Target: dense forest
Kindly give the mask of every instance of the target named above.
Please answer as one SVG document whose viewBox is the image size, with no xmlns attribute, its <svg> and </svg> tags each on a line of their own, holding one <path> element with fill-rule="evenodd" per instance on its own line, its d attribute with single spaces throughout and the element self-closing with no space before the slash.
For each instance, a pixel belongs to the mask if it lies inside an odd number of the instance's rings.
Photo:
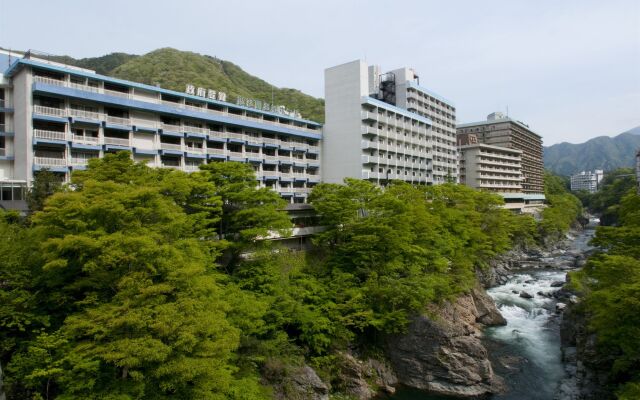
<svg viewBox="0 0 640 400">
<path fill-rule="evenodd" d="M 30 213 L 25 217 L 6 211 L 0 218 L 0 361 L 4 375 L 4 389 L 10 399 L 272 399 L 276 385 L 285 398 L 292 369 L 304 365 L 311 365 L 336 394 L 340 392 L 336 354 L 348 348 L 379 355 L 381 338 L 403 332 L 411 316 L 425 311 L 425 307 L 456 296 L 474 287 L 476 268 L 486 268 L 491 259 L 515 246 L 533 246 L 551 235 L 562 236 L 581 211 L 579 204 L 551 174 L 546 179 L 551 202 L 539 221 L 528 215 L 516 215 L 502 208 L 501 197 L 454 184 L 415 187 L 398 181 L 383 189 L 365 181 L 347 179 L 343 184 L 319 184 L 309 198 L 326 230 L 315 237 L 313 251 L 289 251 L 263 238 L 274 232 L 286 236 L 292 225 L 276 192 L 257 187 L 251 166 L 237 163 L 211 163 L 190 174 L 168 169 L 154 169 L 131 161 L 127 152 L 90 160 L 88 170 L 74 172 L 71 183 L 60 187 L 47 172 L 40 173 L 29 195 Z"/>
<path fill-rule="evenodd" d="M 603 226 L 597 228 L 593 243 L 599 250 L 588 262 L 582 270 L 571 273 L 571 285 L 584 298 L 577 311 L 586 317 L 588 331 L 595 336 L 595 354 L 589 354 L 592 363 L 597 363 L 599 369 L 608 372 L 608 390 L 615 393 L 620 400 L 640 399 L 640 197 L 636 190 L 635 176 L 630 175 L 631 169 L 619 169 L 608 174 L 603 181 L 603 188 L 597 193 L 590 195 L 584 193 L 581 195 L 585 204 L 591 211 L 602 215 Z"/>
</svg>

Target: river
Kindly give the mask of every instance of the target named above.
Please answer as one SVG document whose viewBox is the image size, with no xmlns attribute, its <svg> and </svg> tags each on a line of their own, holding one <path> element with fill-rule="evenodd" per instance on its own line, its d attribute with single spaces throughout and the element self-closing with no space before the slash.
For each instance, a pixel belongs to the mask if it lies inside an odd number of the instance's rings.
<svg viewBox="0 0 640 400">
<path fill-rule="evenodd" d="M 505 394 L 491 396 L 490 400 L 552 400 L 558 385 L 564 374 L 564 368 L 561 357 L 559 326 L 561 316 L 555 311 L 557 301 L 551 294 L 561 288 L 552 287 L 552 283 L 565 280 L 567 271 L 559 268 L 527 268 L 516 270 L 505 284 L 486 290 L 490 295 L 507 321 L 507 326 L 487 328 L 485 332 L 483 342 L 489 353 L 495 372 L 504 378 L 509 391 Z M 583 252 L 589 249 L 588 243 L 594 232 L 592 223 L 588 228 L 570 240 L 566 255 L 561 255 L 554 258 L 554 263 L 573 260 L 576 252 Z M 451 398 L 430 395 L 401 388 L 391 399 L 396 400 L 443 400 Z M 531 295 L 531 299 L 524 298 L 519 295 L 523 291 Z"/>
</svg>

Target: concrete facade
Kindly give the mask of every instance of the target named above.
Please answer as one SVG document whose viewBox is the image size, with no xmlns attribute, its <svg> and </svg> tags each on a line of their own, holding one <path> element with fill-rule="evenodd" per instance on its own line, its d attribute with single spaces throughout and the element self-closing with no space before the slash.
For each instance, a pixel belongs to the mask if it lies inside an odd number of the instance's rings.
<svg viewBox="0 0 640 400">
<path fill-rule="evenodd" d="M 219 161 L 237 161 L 251 164 L 256 172 L 257 185 L 271 188 L 292 203 L 304 203 L 309 192 L 320 180 L 321 124 L 300 118 L 256 109 L 235 104 L 99 75 L 93 71 L 51 62 L 27 55 L 6 62 L 7 54 L 0 54 L 0 64 L 9 65 L 0 78 L 0 142 L 0 195 L 0 207 L 24 209 L 24 192 L 40 169 L 52 170 L 63 181 L 68 181 L 72 171 L 85 168 L 89 159 L 100 157 L 109 152 L 130 151 L 134 160 L 154 167 L 179 169 L 186 172 L 197 171 L 200 164 Z"/>
<path fill-rule="evenodd" d="M 416 84 L 417 76 L 410 70 L 405 68 L 381 74 L 379 66 L 370 66 L 361 59 L 348 63 L 325 69 L 325 123 L 323 131 L 323 151 L 322 172 L 323 180 L 332 183 L 342 182 L 346 178 L 366 179 L 382 185 L 395 179 L 417 184 L 441 183 L 448 180 L 457 181 L 457 151 L 455 147 L 455 108 L 448 102 L 436 97 Z"/>
<path fill-rule="evenodd" d="M 464 141 L 465 136 L 472 134 L 476 136 L 479 143 L 520 150 L 522 151 L 522 172 L 523 176 L 522 193 L 540 195 L 544 193 L 544 173 L 542 140 L 541 136 L 532 131 L 527 125 L 521 122 L 507 117 L 497 112 L 489 115 L 486 121 L 461 124 L 457 126 L 458 138 Z"/>
</svg>

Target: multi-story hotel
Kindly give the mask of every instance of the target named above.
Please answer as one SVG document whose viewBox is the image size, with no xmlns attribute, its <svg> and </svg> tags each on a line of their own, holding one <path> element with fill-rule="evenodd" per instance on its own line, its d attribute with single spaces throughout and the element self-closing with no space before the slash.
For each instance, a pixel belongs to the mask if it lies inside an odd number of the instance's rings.
<svg viewBox="0 0 640 400">
<path fill-rule="evenodd" d="M 544 192 L 544 176 L 542 138 L 522 122 L 506 117 L 502 113 L 496 112 L 489 115 L 485 121 L 457 125 L 458 138 L 471 134 L 477 137 L 479 143 L 508 148 L 522 150 L 522 171 L 523 177 L 522 188 L 523 194 L 541 196 Z"/>
<path fill-rule="evenodd" d="M 19 57 L 0 51 L 0 105 L 0 205 L 9 208 L 24 208 L 24 192 L 38 171 L 46 168 L 59 175 L 61 180 L 68 180 L 71 171 L 85 168 L 88 160 L 110 152 L 131 151 L 134 161 L 145 161 L 149 166 L 194 171 L 200 164 L 213 161 L 237 161 L 253 164 L 260 185 L 272 188 L 293 203 L 302 203 L 313 186 L 320 182 L 320 155 L 321 125 L 292 115 L 234 104 L 214 96 L 183 93 L 100 75 L 88 70 L 47 61 L 28 54 Z"/>
<path fill-rule="evenodd" d="M 601 181 L 602 181 L 604 174 L 604 170 L 596 170 L 592 171 L 583 171 L 577 174 L 572 175 L 570 179 L 571 191 L 578 191 L 582 190 L 586 191 L 590 193 L 595 193 L 598 189 Z"/>
<path fill-rule="evenodd" d="M 381 74 L 379 66 L 370 66 L 360 60 L 325 69 L 325 123 L 323 131 L 322 173 L 324 181 L 332 183 L 340 182 L 347 177 L 370 180 L 383 185 L 390 180 L 396 179 L 419 184 L 441 183 L 448 180 L 457 181 L 458 175 L 455 136 L 455 108 L 450 102 L 419 86 L 418 77 L 412 70 L 404 68 Z"/>
</svg>

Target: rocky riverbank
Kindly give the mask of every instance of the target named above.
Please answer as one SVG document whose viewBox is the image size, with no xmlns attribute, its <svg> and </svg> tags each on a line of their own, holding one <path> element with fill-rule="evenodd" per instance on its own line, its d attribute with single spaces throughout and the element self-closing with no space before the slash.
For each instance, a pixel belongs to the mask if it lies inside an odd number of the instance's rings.
<svg viewBox="0 0 640 400">
<path fill-rule="evenodd" d="M 272 381 L 277 397 L 283 399 L 304 399 L 327 400 L 330 392 L 339 392 L 352 398 L 366 400 L 382 394 L 393 394 L 398 386 L 422 390 L 430 394 L 466 398 L 472 398 L 503 393 L 509 389 L 503 380 L 494 370 L 489 353 L 482 339 L 484 328 L 505 325 L 506 321 L 485 289 L 506 284 L 518 271 L 529 270 L 567 271 L 583 265 L 585 261 L 584 251 L 572 245 L 575 237 L 580 232 L 572 232 L 566 240 L 558 242 L 545 249 L 516 249 L 494 260 L 490 268 L 478 272 L 478 285 L 471 291 L 441 305 L 431 307 L 421 315 L 414 317 L 404 334 L 392 335 L 385 339 L 384 360 L 363 357 L 350 353 L 335 354 L 337 368 L 340 372 L 334 382 L 323 382 L 312 368 L 305 366 L 289 370 L 285 378 L 279 377 L 279 383 Z M 564 290 L 555 289 L 565 284 L 562 280 L 551 282 L 549 293 L 523 292 L 518 295 L 524 299 L 547 296 L 557 301 L 556 309 L 558 314 L 562 313 L 566 305 L 576 301 L 576 297 Z M 515 364 L 522 361 L 523 357 L 512 357 Z M 503 357 L 503 361 L 508 364 L 511 358 Z"/>
</svg>

